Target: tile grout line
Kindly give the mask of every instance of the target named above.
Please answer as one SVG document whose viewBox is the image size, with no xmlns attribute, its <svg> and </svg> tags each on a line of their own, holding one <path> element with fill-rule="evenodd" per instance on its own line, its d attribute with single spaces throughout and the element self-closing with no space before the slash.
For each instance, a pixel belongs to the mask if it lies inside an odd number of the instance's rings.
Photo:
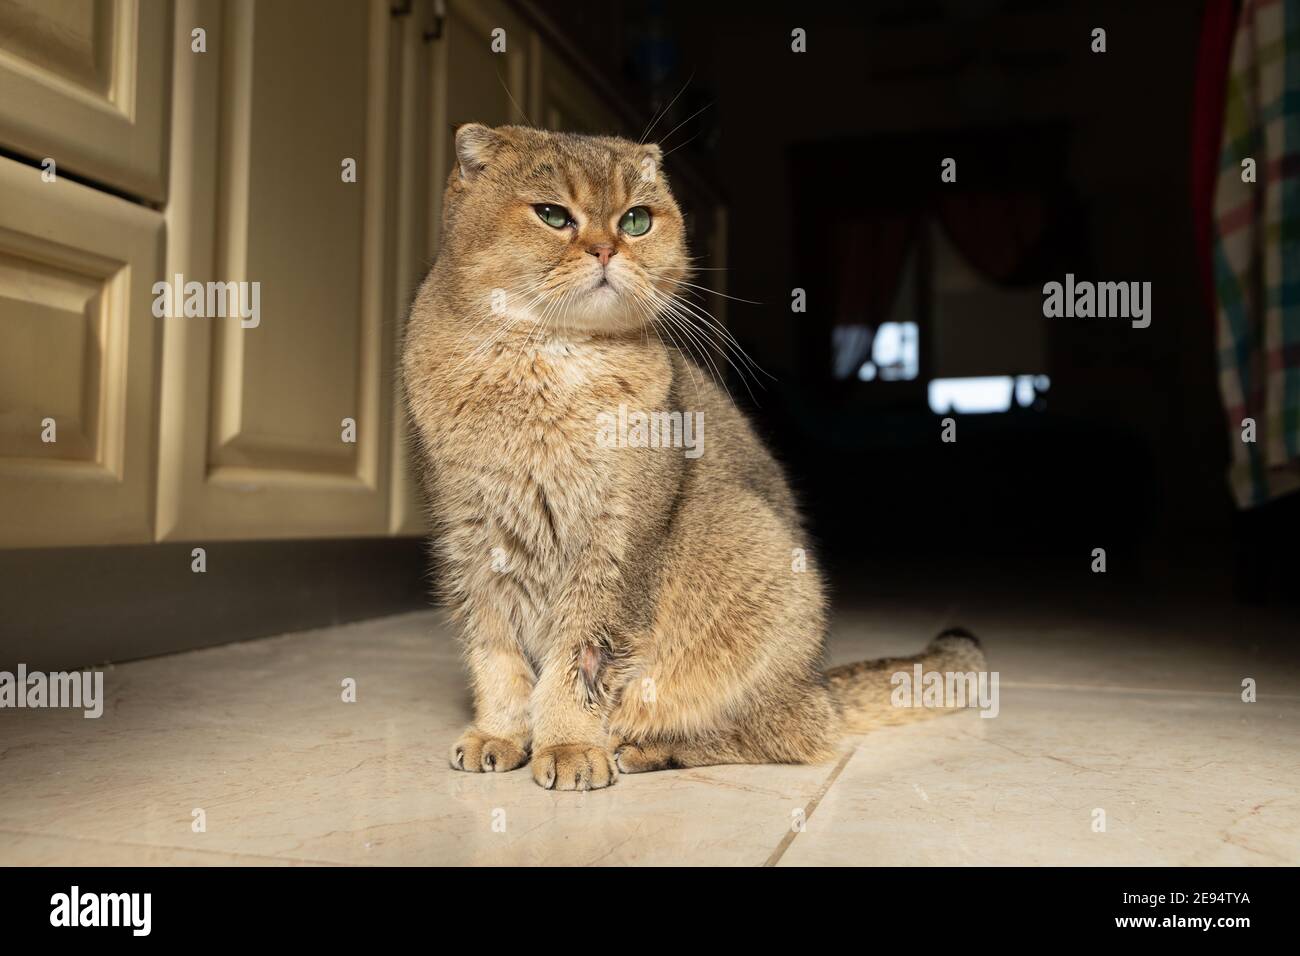
<svg viewBox="0 0 1300 956">
<path fill-rule="evenodd" d="M 805 825 L 811 818 L 823 798 L 837 779 L 849 761 L 856 753 L 858 748 L 856 746 L 845 753 L 821 787 L 804 809 L 804 821 Z M 774 867 L 788 849 L 800 831 L 792 828 L 783 838 L 776 848 L 763 864 L 763 867 Z"/>
</svg>

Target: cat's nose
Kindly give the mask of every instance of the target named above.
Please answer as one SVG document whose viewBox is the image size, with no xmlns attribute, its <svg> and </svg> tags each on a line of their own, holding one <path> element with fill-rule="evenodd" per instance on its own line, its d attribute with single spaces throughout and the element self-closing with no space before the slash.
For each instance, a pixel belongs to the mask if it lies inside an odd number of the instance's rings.
<svg viewBox="0 0 1300 956">
<path fill-rule="evenodd" d="M 610 244 L 595 244 L 587 248 L 588 254 L 598 257 L 602 266 L 607 266 L 610 258 L 616 254 L 614 247 Z"/>
</svg>

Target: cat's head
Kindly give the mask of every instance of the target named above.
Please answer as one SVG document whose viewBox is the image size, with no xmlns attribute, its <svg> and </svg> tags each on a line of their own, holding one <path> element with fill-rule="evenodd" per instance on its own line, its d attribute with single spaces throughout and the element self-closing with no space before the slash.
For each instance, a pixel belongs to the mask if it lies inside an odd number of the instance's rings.
<svg viewBox="0 0 1300 956">
<path fill-rule="evenodd" d="M 446 260 L 462 299 L 468 298 L 473 317 L 494 314 L 513 322 L 542 321 L 555 330 L 590 333 L 632 331 L 646 324 L 689 271 L 683 219 L 661 168 L 660 148 L 613 137 L 566 134 L 514 126 L 491 128 L 476 123 L 458 127 L 455 138 L 456 167 L 450 175 L 444 201 L 443 238 L 439 257 Z"/>
</svg>

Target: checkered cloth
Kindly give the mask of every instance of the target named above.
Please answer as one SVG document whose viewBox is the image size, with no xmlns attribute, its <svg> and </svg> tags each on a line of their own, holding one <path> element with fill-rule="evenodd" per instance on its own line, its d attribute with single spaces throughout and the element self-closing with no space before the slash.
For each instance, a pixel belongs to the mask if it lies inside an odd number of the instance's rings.
<svg viewBox="0 0 1300 956">
<path fill-rule="evenodd" d="M 1230 478 L 1239 507 L 1249 508 L 1300 488 L 1300 0 L 1243 0 L 1232 52 L 1214 214 L 1213 270 L 1217 297 L 1217 338 L 1220 387 L 1228 417 L 1233 455 Z M 1255 160 L 1257 182 L 1243 182 L 1243 160 Z M 1243 420 L 1255 419 L 1256 442 L 1243 441 Z"/>
</svg>

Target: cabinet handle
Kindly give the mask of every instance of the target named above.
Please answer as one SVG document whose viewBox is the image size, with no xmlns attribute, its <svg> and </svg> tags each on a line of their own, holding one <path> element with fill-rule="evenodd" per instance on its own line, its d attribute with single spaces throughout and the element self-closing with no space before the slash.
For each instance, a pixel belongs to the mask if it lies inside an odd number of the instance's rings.
<svg viewBox="0 0 1300 956">
<path fill-rule="evenodd" d="M 432 41 L 442 39 L 446 14 L 446 5 L 445 0 L 433 0 L 432 7 L 432 22 L 423 34 L 423 38 L 426 43 Z"/>
</svg>

